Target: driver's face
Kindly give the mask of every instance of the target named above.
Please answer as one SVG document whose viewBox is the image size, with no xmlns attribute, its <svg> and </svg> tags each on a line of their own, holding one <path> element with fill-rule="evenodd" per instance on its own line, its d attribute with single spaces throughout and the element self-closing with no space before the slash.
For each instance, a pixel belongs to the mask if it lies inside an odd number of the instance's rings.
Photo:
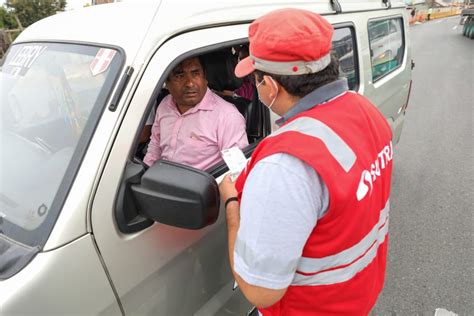
<svg viewBox="0 0 474 316">
<path fill-rule="evenodd" d="M 184 61 L 174 68 L 169 76 L 166 84 L 169 91 L 178 106 L 183 107 L 192 107 L 199 103 L 203 98 L 207 89 L 207 81 L 201 64 L 198 58 L 191 58 Z"/>
</svg>

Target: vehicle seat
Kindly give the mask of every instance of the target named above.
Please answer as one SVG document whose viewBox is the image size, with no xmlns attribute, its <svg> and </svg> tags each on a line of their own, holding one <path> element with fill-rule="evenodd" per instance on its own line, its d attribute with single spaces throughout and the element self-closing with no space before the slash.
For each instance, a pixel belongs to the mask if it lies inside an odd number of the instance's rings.
<svg viewBox="0 0 474 316">
<path fill-rule="evenodd" d="M 235 76 L 234 71 L 237 61 L 237 57 L 233 55 L 230 51 L 217 51 L 203 56 L 203 61 L 205 65 L 206 75 L 209 88 L 216 91 L 230 90 L 233 91 L 239 88 L 242 84 L 243 80 Z M 246 120 L 246 128 L 248 132 L 251 122 L 250 115 L 252 107 L 252 101 L 242 97 L 222 96 L 225 100 L 235 105 L 236 107 Z"/>
</svg>

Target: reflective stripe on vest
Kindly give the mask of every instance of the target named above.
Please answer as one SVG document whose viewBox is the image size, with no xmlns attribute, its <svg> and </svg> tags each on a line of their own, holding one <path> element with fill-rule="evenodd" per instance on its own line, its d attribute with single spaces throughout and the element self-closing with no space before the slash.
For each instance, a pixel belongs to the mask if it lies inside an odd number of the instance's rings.
<svg viewBox="0 0 474 316">
<path fill-rule="evenodd" d="M 356 160 L 356 156 L 352 149 L 328 126 L 322 122 L 316 119 L 308 117 L 302 117 L 296 119 L 285 125 L 267 137 L 276 136 L 289 131 L 293 131 L 297 132 L 320 139 L 325 145 L 330 153 L 346 172 L 350 171 Z"/>
<path fill-rule="evenodd" d="M 337 254 L 322 258 L 301 258 L 297 268 L 297 272 L 291 285 L 326 285 L 344 282 L 349 280 L 369 265 L 376 256 L 379 247 L 385 240 L 388 231 L 389 213 L 389 201 L 387 201 L 385 207 L 381 210 L 378 223 L 372 229 L 362 240 L 355 245 Z"/>
</svg>

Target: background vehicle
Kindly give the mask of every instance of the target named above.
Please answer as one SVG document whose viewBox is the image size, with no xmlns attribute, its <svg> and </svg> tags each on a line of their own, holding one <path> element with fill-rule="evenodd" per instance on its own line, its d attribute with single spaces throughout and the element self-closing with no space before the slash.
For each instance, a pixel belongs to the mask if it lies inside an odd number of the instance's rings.
<svg viewBox="0 0 474 316">
<path fill-rule="evenodd" d="M 401 62 L 395 58 L 401 55 L 398 50 L 402 47 L 403 38 L 397 35 L 401 33 L 401 24 L 399 20 L 390 19 L 392 20 L 384 20 L 378 21 L 369 26 L 369 37 L 371 40 L 371 53 L 373 69 L 373 77 L 379 77 L 391 69 L 398 66 Z"/>
<path fill-rule="evenodd" d="M 235 62 L 233 47 L 247 43 L 248 27 L 252 20 L 271 10 L 284 7 L 295 6 L 324 14 L 335 27 L 334 48 L 341 59 L 341 74 L 347 77 L 351 88 L 365 95 L 379 106 L 394 131 L 394 143 L 399 141 L 409 94 L 411 75 L 407 20 L 403 2 L 389 5 L 379 1 L 354 2 L 306 1 L 296 3 L 278 0 L 248 1 L 204 2 L 194 6 L 178 1 L 164 0 L 147 3 L 114 3 L 59 14 L 32 25 L 17 38 L 0 67 L 1 115 L 0 250 L 0 302 L 2 314 L 96 314 L 207 315 L 243 314 L 251 308 L 238 289 L 233 289 L 233 281 L 227 260 L 225 214 L 220 208 L 217 184 L 227 170 L 223 161 L 205 172 L 171 162 L 159 161 L 147 171 L 136 156 L 139 136 L 149 113 L 161 94 L 164 81 L 172 68 L 187 57 L 201 55 L 204 59 L 210 88 L 233 90 L 240 82 L 232 75 Z M 246 118 L 250 146 L 244 151 L 248 157 L 259 142 L 277 127 L 272 123 L 278 118 L 262 105 L 255 96 L 253 100 L 230 99 Z M 367 30 L 386 19 L 400 24 L 388 40 L 372 41 Z M 374 70 L 379 65 L 369 53 L 394 40 L 398 44 L 380 48 L 393 51 L 396 63 L 383 70 Z"/>
<path fill-rule="evenodd" d="M 466 8 L 468 9 L 464 9 L 461 13 L 461 20 L 460 24 L 463 25 L 463 35 L 471 39 L 474 39 L 474 8 Z"/>
</svg>

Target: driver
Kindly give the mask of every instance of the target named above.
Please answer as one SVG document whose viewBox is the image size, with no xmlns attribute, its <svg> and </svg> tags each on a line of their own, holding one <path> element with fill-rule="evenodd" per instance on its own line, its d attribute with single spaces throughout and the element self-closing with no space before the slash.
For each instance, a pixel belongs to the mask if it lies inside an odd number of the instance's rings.
<svg viewBox="0 0 474 316">
<path fill-rule="evenodd" d="M 166 87 L 171 93 L 163 99 L 158 107 L 152 129 L 149 146 L 143 162 L 149 166 L 159 159 L 165 159 L 185 164 L 200 169 L 206 169 L 221 160 L 221 151 L 235 146 L 242 148 L 248 145 L 247 135 L 245 129 L 245 120 L 234 105 L 225 101 L 208 88 L 203 64 L 198 57 L 193 57 L 183 61 L 173 69 L 166 81 Z"/>
</svg>

